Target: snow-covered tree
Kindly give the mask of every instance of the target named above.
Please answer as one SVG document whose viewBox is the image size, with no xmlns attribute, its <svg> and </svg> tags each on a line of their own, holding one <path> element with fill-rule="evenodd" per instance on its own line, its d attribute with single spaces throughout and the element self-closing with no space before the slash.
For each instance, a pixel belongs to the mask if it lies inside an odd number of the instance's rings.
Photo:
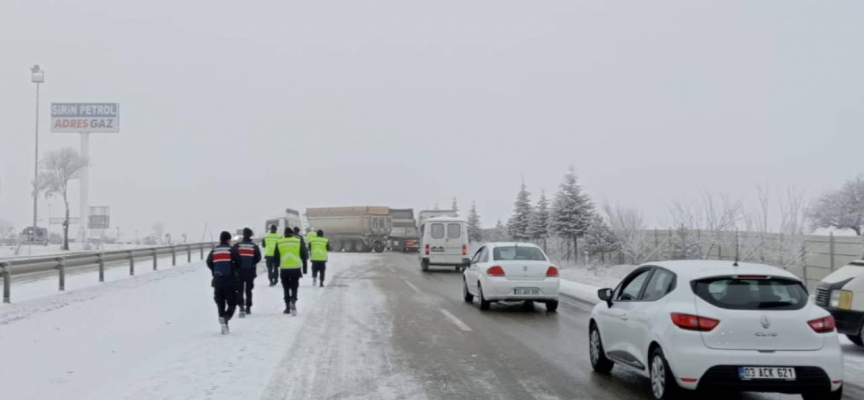
<svg viewBox="0 0 864 400">
<path fill-rule="evenodd" d="M 813 229 L 820 228 L 851 229 L 860 237 L 864 226 L 864 175 L 860 175 L 846 182 L 841 189 L 824 194 L 809 211 L 808 215 Z"/>
<path fill-rule="evenodd" d="M 640 264 L 645 262 L 653 249 L 652 244 L 649 244 L 646 232 L 646 228 L 641 214 L 637 209 L 624 207 L 619 205 L 613 206 L 607 202 L 603 207 L 611 229 L 621 247 L 621 250 L 633 264 Z"/>
<path fill-rule="evenodd" d="M 474 242 L 481 242 L 483 239 L 483 234 L 480 219 L 476 209 L 476 204 L 472 202 L 472 205 L 469 211 L 467 229 L 469 241 Z"/>
<path fill-rule="evenodd" d="M 63 250 L 69 250 L 68 234 L 70 219 L 70 213 L 68 197 L 69 191 L 68 185 L 70 180 L 79 178 L 81 171 L 89 164 L 89 160 L 81 155 L 72 148 L 67 147 L 56 151 L 48 153 L 41 162 L 41 171 L 39 174 L 37 191 L 43 193 L 47 199 L 57 194 L 62 198 L 65 208 L 65 213 L 63 225 Z M 86 220 L 80 222 L 86 224 Z"/>
<path fill-rule="evenodd" d="M 456 216 L 458 216 L 459 209 L 457 199 L 456 197 L 453 197 L 452 204 L 451 208 Z"/>
<path fill-rule="evenodd" d="M 502 221 L 498 218 L 496 225 L 493 229 L 488 230 L 485 239 L 495 242 L 507 241 L 511 240 L 508 233 L 507 227 L 503 225 Z"/>
<path fill-rule="evenodd" d="M 620 250 L 620 243 L 614 234 L 611 229 L 600 215 L 595 213 L 591 218 L 590 222 L 584 236 L 585 245 L 589 254 L 608 253 Z"/>
<path fill-rule="evenodd" d="M 533 212 L 530 200 L 530 193 L 523 181 L 514 204 L 514 212 L 509 221 L 508 226 L 508 230 L 511 237 L 517 241 L 528 241 L 531 237 L 530 231 L 531 223 L 531 219 Z"/>
<path fill-rule="evenodd" d="M 675 260 L 697 260 L 703 258 L 703 249 L 701 241 L 696 234 L 682 225 L 673 232 L 664 255 L 665 258 Z"/>
<path fill-rule="evenodd" d="M 530 223 L 529 233 L 532 239 L 541 242 L 545 252 L 546 246 L 546 241 L 549 236 L 549 205 L 548 200 L 545 195 L 545 191 L 541 191 L 541 196 L 534 210 Z"/>
<path fill-rule="evenodd" d="M 594 205 L 588 196 L 582 192 L 581 188 L 578 184 L 575 168 L 571 166 L 566 174 L 553 203 L 550 221 L 550 227 L 556 235 L 573 243 L 573 251 L 574 259 L 578 258 L 578 239 L 584 235 L 591 221 L 591 217 L 594 213 Z"/>
</svg>

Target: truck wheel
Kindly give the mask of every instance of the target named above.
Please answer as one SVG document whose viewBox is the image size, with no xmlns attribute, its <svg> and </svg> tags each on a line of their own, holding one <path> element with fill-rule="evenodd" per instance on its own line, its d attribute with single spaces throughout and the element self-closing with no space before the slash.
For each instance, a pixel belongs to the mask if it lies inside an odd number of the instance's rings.
<svg viewBox="0 0 864 400">
<path fill-rule="evenodd" d="M 385 251 L 385 247 L 383 244 L 379 244 L 374 247 L 375 252 L 379 253 L 383 253 Z"/>
<path fill-rule="evenodd" d="M 350 240 L 345 240 L 343 245 L 344 247 L 345 252 L 354 252 L 355 250 L 355 243 L 354 241 L 349 239 Z"/>
<path fill-rule="evenodd" d="M 423 259 L 421 262 L 421 270 L 424 272 L 428 272 L 429 270 L 429 260 L 427 259 Z"/>
<path fill-rule="evenodd" d="M 342 250 L 342 243 L 337 239 L 335 239 L 330 241 L 331 251 L 334 252 L 341 252 Z"/>
</svg>

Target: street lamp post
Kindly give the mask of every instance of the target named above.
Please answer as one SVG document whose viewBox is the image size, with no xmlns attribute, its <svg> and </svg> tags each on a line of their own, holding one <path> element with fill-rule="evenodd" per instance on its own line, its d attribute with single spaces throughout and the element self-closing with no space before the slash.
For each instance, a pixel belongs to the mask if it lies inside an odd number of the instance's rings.
<svg viewBox="0 0 864 400">
<path fill-rule="evenodd" d="M 32 242 L 32 236 L 36 233 L 37 221 L 38 189 L 39 185 L 38 178 L 39 150 L 39 94 L 40 84 L 44 82 L 44 72 L 39 65 L 34 65 L 31 69 L 31 82 L 36 84 L 35 136 L 35 149 L 34 172 L 33 209 L 33 221 L 30 241 Z"/>
</svg>

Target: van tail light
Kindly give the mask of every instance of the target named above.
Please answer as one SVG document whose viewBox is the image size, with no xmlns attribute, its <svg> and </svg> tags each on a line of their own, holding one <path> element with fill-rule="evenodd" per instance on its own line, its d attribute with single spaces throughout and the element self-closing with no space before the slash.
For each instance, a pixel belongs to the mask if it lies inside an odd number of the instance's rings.
<svg viewBox="0 0 864 400">
<path fill-rule="evenodd" d="M 486 272 L 488 276 L 497 277 L 504 277 L 505 273 L 502 267 L 497 265 L 496 265 L 489 268 L 488 268 Z"/>
<path fill-rule="evenodd" d="M 681 329 L 705 332 L 713 330 L 720 322 L 719 320 L 689 314 L 677 313 L 671 313 L 672 322 Z"/>
<path fill-rule="evenodd" d="M 556 266 L 549 266 L 546 273 L 546 277 L 559 277 L 559 272 Z"/>
<path fill-rule="evenodd" d="M 834 331 L 836 327 L 835 319 L 831 316 L 826 317 L 813 320 L 809 321 L 808 323 L 813 330 L 818 333 L 826 333 Z"/>
<path fill-rule="evenodd" d="M 426 255 L 430 255 L 431 249 L 430 250 L 430 246 L 431 245 L 427 244 L 425 246 L 425 253 Z"/>
<path fill-rule="evenodd" d="M 465 256 L 467 255 L 467 250 L 468 252 L 467 245 L 463 244 L 461 250 L 462 248 L 462 255 Z"/>
</svg>

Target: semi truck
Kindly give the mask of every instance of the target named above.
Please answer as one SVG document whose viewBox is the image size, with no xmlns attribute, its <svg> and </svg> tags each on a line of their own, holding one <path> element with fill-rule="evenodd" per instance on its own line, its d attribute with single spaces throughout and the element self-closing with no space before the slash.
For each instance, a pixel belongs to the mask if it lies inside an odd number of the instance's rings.
<svg viewBox="0 0 864 400">
<path fill-rule="evenodd" d="M 393 226 L 390 236 L 390 247 L 393 251 L 406 252 L 415 252 L 419 251 L 419 233 L 414 215 L 413 209 L 394 209 L 390 208 L 390 214 Z"/>
<path fill-rule="evenodd" d="M 295 227 L 301 227 L 301 220 L 299 212 L 290 208 L 286 208 L 283 214 L 269 218 L 266 222 L 264 231 L 256 236 L 263 237 L 265 233 L 269 232 L 271 226 L 277 226 L 277 234 L 283 234 L 285 228 L 289 227 L 293 229 Z"/>
<path fill-rule="evenodd" d="M 349 207 L 307 208 L 306 217 L 309 226 L 316 230 L 323 230 L 325 235 L 330 241 L 331 251 L 360 252 L 367 252 L 371 251 L 382 252 L 386 249 L 393 225 L 389 207 L 384 206 L 357 206 Z"/>
</svg>

